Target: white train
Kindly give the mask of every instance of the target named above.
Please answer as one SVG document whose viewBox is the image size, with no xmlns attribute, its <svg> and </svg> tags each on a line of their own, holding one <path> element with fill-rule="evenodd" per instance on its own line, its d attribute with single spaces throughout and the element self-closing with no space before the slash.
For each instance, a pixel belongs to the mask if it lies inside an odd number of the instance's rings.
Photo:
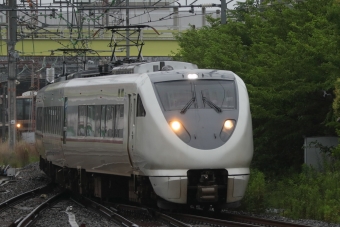
<svg viewBox="0 0 340 227">
<path fill-rule="evenodd" d="M 61 184 L 81 193 L 92 194 L 101 198 L 118 198 L 145 203 L 156 202 L 161 207 L 168 207 L 177 204 L 212 206 L 217 208 L 237 206 L 244 195 L 249 177 L 249 167 L 253 153 L 252 124 L 247 91 L 244 82 L 234 72 L 217 70 L 199 69 L 194 64 L 173 61 L 137 63 L 116 67 L 109 71 L 106 66 L 97 71 L 77 73 L 70 75 L 63 81 L 48 85 L 38 92 L 36 107 L 36 137 L 43 145 L 41 152 L 41 169 Z"/>
</svg>

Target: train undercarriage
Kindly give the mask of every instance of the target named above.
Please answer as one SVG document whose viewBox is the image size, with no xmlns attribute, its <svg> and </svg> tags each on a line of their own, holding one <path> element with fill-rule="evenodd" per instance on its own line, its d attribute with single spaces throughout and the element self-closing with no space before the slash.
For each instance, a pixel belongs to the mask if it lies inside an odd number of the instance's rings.
<svg viewBox="0 0 340 227">
<path fill-rule="evenodd" d="M 93 196 L 103 200 L 108 200 L 122 202 L 131 202 L 151 206 L 157 206 L 163 209 L 179 209 L 188 208 L 190 205 L 204 209 L 214 208 L 214 211 L 218 211 L 231 205 L 226 205 L 227 195 L 228 172 L 224 169 L 214 170 L 188 170 L 187 200 L 187 204 L 178 204 L 169 202 L 156 195 L 149 179 L 149 177 L 145 176 L 132 175 L 131 177 L 94 173 L 87 172 L 83 169 L 64 168 L 54 165 L 50 162 L 40 157 L 40 169 L 44 171 L 53 181 L 62 187 L 70 190 L 75 193 L 86 196 Z M 232 204 L 233 207 L 240 205 L 238 204 Z"/>
</svg>

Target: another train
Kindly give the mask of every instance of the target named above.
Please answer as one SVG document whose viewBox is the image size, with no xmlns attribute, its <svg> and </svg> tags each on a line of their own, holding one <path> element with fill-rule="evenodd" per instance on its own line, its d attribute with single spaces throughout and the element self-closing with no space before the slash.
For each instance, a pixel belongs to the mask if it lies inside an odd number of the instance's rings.
<svg viewBox="0 0 340 227">
<path fill-rule="evenodd" d="M 17 133 L 19 137 L 24 132 L 33 132 L 35 127 L 35 123 L 34 112 L 35 108 L 34 107 L 36 92 L 34 91 L 27 91 L 22 94 L 22 96 L 17 96 L 16 99 L 16 123 Z M 3 116 L 5 116 L 5 131 L 7 134 L 8 130 L 7 104 L 6 103 L 5 113 L 3 113 L 4 109 L 3 110 L 4 106 L 3 102 L 8 103 L 7 98 L 5 101 L 1 95 L 0 100 L 1 98 L 0 111 L 0 127 L 1 129 L 3 125 L 2 122 Z M 0 130 L 0 135 L 2 132 L 2 130 Z"/>
<path fill-rule="evenodd" d="M 207 208 L 213 206 L 217 210 L 222 208 L 238 206 L 245 192 L 249 177 L 249 167 L 253 154 L 252 122 L 246 86 L 240 77 L 230 71 L 199 69 L 194 64 L 174 61 L 144 62 L 120 65 L 109 70 L 107 65 L 99 66 L 99 70 L 85 71 L 60 78 L 64 80 L 47 86 L 38 92 L 36 103 L 36 138 L 44 147 L 41 153 L 40 167 L 57 182 L 75 191 L 101 198 L 116 198 L 143 203 L 154 203 L 163 208 L 177 207 L 179 205 L 199 205 Z"/>
</svg>

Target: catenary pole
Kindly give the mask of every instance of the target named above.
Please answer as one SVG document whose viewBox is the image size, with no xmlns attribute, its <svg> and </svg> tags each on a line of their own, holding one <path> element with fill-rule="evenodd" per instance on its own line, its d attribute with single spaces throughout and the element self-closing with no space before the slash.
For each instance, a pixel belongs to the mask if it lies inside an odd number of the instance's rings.
<svg viewBox="0 0 340 227">
<path fill-rule="evenodd" d="M 7 88 L 6 83 L 3 82 L 2 85 L 3 96 L 2 97 L 2 114 L 1 112 L 2 116 L 2 142 L 4 143 L 6 140 L 5 133 L 6 135 L 6 119 L 7 113 L 6 115 L 7 111 L 6 98 L 6 90 Z"/>
<path fill-rule="evenodd" d="M 17 63 L 16 61 L 18 56 L 15 51 L 17 27 L 17 12 L 18 11 L 15 10 L 7 12 L 8 18 L 8 41 L 7 45 L 8 65 L 8 122 L 9 120 L 8 128 L 9 148 L 14 149 L 16 141 L 16 77 L 17 79 L 16 71 Z M 8 4 L 10 8 L 15 9 L 16 7 L 16 0 L 8 0 Z"/>
<path fill-rule="evenodd" d="M 221 24 L 226 24 L 226 7 L 227 3 L 226 5 L 226 0 L 221 0 Z"/>
<path fill-rule="evenodd" d="M 130 47 L 129 44 L 130 46 L 129 38 L 130 40 L 129 34 L 130 36 L 129 30 L 127 27 L 126 32 L 126 38 L 127 36 L 126 41 L 126 58 L 130 58 Z M 127 7 L 126 12 L 126 26 L 129 26 L 129 10 Z M 129 0 L 126 0 L 126 5 L 128 8 L 129 4 Z"/>
</svg>

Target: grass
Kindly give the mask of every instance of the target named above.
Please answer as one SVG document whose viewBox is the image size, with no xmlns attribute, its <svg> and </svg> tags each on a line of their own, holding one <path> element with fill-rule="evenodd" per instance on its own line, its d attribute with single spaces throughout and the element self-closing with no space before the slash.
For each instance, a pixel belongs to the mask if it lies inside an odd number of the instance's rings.
<svg viewBox="0 0 340 227">
<path fill-rule="evenodd" d="M 39 153 L 38 151 L 40 146 L 37 144 L 30 144 L 23 141 L 19 141 L 21 142 L 16 143 L 15 147 L 12 151 L 9 147 L 8 142 L 0 143 L 0 165 L 9 165 L 14 168 L 22 167 L 28 164 L 33 162 L 37 162 L 39 159 Z"/>
<path fill-rule="evenodd" d="M 331 223 L 340 223 L 340 168 L 339 168 L 340 160 L 332 163 L 328 163 L 322 172 L 317 171 L 311 167 L 307 166 L 303 166 L 302 172 L 285 177 L 279 180 L 271 179 L 267 179 L 263 173 L 257 170 L 252 170 L 249 185 L 243 202 L 242 209 L 247 211 L 261 213 L 270 210 L 280 211 L 279 215 L 295 219 L 310 219 L 319 220 Z"/>
</svg>

